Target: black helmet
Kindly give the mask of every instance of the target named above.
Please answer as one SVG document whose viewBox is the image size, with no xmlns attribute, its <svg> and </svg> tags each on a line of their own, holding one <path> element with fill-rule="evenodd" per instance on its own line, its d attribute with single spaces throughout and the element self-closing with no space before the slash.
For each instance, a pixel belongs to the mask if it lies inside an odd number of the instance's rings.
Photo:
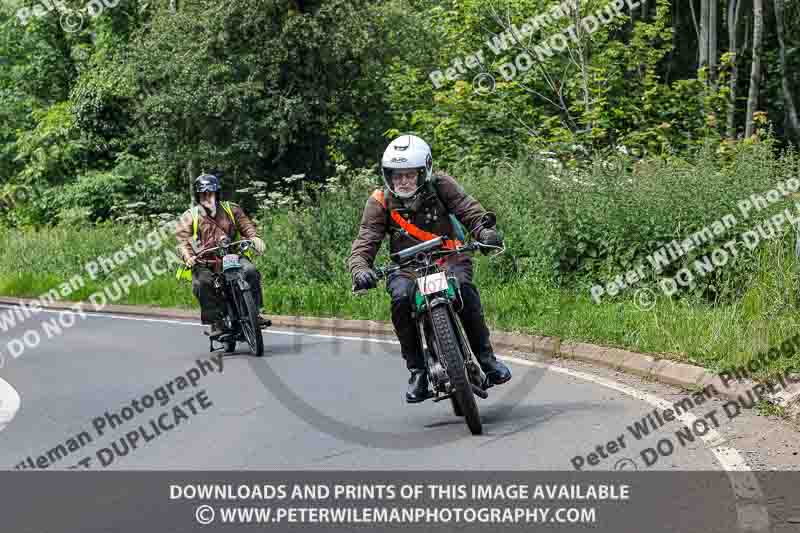
<svg viewBox="0 0 800 533">
<path fill-rule="evenodd" d="M 217 192 L 217 199 L 219 199 L 219 193 L 221 189 L 219 181 L 216 176 L 209 174 L 202 174 L 195 179 L 194 184 L 194 192 L 195 202 L 199 204 L 199 192 Z"/>
</svg>

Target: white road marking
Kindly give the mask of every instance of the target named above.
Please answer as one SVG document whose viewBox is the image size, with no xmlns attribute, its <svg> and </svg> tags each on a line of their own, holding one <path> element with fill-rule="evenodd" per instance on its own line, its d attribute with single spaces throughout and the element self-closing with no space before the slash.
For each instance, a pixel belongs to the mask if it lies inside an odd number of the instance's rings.
<svg viewBox="0 0 800 533">
<path fill-rule="evenodd" d="M 20 407 L 21 401 L 18 392 L 6 381 L 0 378 L 0 432 L 12 421 Z"/>
<path fill-rule="evenodd" d="M 89 310 L 85 310 L 85 317 L 103 318 L 112 318 L 116 319 L 155 322 L 170 323 L 197 326 L 205 327 L 205 326 L 196 322 L 192 322 L 160 318 L 154 318 L 136 317 L 124 315 L 119 315 L 111 313 L 97 312 Z M 71 308 L 65 308 L 63 309 L 39 309 L 33 313 L 33 317 L 40 312 L 59 314 L 68 311 L 75 311 Z M 0 308 L 14 309 L 17 305 L 0 304 Z"/>
<path fill-rule="evenodd" d="M 359 341 L 367 341 L 375 343 L 395 344 L 400 345 L 399 341 L 388 339 L 378 339 L 362 337 L 329 335 L 323 334 L 317 334 L 294 332 L 282 330 L 273 330 L 271 329 L 264 332 L 284 335 L 303 336 L 307 336 L 319 338 L 328 338 L 344 340 Z"/>
</svg>

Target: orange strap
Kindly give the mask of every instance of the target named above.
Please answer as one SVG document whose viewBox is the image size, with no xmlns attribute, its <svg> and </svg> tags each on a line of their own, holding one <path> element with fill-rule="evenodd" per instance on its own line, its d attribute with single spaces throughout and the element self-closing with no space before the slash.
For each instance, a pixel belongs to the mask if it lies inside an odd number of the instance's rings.
<svg viewBox="0 0 800 533">
<path fill-rule="evenodd" d="M 431 240 L 439 237 L 438 235 L 428 232 L 416 226 L 402 217 L 396 210 L 391 210 L 391 217 L 397 224 L 409 234 L 418 240 L 425 241 Z M 386 205 L 383 190 L 377 190 L 371 195 L 375 199 L 386 209 Z M 454 250 L 462 244 L 459 240 L 445 240 L 443 243 L 444 248 Z"/>
<path fill-rule="evenodd" d="M 386 209 L 386 204 L 383 190 L 377 189 L 379 190 L 375 190 L 371 196 L 380 204 Z"/>
<path fill-rule="evenodd" d="M 392 219 L 398 224 L 407 232 L 418 240 L 425 241 L 431 240 L 439 237 L 438 235 L 425 231 L 409 222 L 404 219 L 397 211 L 393 210 L 391 214 Z M 456 240 L 447 240 L 443 241 L 443 248 L 455 250 L 462 243 Z"/>
</svg>

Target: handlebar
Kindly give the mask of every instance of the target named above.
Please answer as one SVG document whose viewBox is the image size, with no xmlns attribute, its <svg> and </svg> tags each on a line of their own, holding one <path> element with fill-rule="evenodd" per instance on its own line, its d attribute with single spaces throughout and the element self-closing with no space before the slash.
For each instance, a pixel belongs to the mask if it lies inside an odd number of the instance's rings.
<svg viewBox="0 0 800 533">
<path fill-rule="evenodd" d="M 208 248 L 202 250 L 195 255 L 198 259 L 204 255 L 210 252 L 217 251 L 222 249 L 226 249 L 234 246 L 243 244 L 244 243 L 248 244 L 252 244 L 252 241 L 248 239 L 244 239 L 242 240 L 230 243 L 228 246 L 224 247 L 220 246 Z"/>
<path fill-rule="evenodd" d="M 399 259 L 401 261 L 408 259 L 414 256 L 418 253 L 422 253 L 440 247 L 443 243 L 446 237 L 440 236 L 435 238 L 410 247 L 391 255 L 390 257 Z"/>
<path fill-rule="evenodd" d="M 444 257 L 455 254 L 475 252 L 483 248 L 499 249 L 499 253 L 491 255 L 491 258 L 505 251 L 505 244 L 501 247 L 485 244 L 475 241 L 452 250 L 439 251 L 434 249 L 442 246 L 443 242 L 448 238 L 445 236 L 441 236 L 434 239 L 413 246 L 391 255 L 390 257 L 396 257 L 401 262 L 392 264 L 386 267 L 374 269 L 375 273 L 378 280 L 384 279 L 391 273 L 402 269 L 414 260 L 419 253 L 424 253 L 430 250 L 432 254 Z M 369 289 L 356 290 L 354 285 L 352 291 L 355 296 L 363 296 Z"/>
<path fill-rule="evenodd" d="M 396 263 L 386 267 L 375 269 L 378 279 L 382 279 L 393 272 L 401 269 L 409 263 L 418 253 L 422 253 L 440 246 L 444 238 L 440 237 L 427 242 L 416 245 L 394 255 L 403 262 Z M 483 247 L 494 247 L 480 243 L 476 241 L 453 250 L 449 250 L 441 252 L 433 252 L 441 256 L 447 256 L 462 253 L 467 253 L 477 251 Z M 430 245 L 427 243 L 435 243 Z"/>
</svg>

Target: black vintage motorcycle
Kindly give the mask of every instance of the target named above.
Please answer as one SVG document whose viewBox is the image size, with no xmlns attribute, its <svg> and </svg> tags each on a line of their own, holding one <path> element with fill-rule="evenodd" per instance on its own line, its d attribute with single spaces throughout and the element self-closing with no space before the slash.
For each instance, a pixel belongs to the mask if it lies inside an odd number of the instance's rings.
<svg viewBox="0 0 800 533">
<path fill-rule="evenodd" d="M 434 390 L 433 402 L 450 398 L 455 416 L 463 416 L 472 434 L 482 434 L 482 423 L 474 395 L 484 399 L 488 396 L 486 390 L 492 386 L 477 362 L 455 310 L 456 303 L 461 301 L 458 280 L 453 276 L 449 276 L 435 261 L 453 254 L 471 253 L 480 250 L 496 250 L 492 257 L 501 254 L 506 248 L 487 245 L 476 241 L 453 250 L 441 248 L 449 236 L 444 235 L 390 255 L 391 263 L 387 266 L 376 270 L 377 278 L 383 279 L 393 272 L 403 269 L 414 274 L 417 283 L 411 315 L 417 323 L 419 348 L 423 354 L 430 383 Z M 476 231 L 495 226 L 496 220 L 495 214 L 490 212 L 485 215 Z M 355 294 L 362 294 L 366 291 L 354 291 Z"/>
<path fill-rule="evenodd" d="M 222 334 L 209 336 L 210 350 L 212 352 L 224 349 L 225 354 L 234 352 L 238 341 L 246 342 L 257 357 L 262 357 L 264 353 L 263 336 L 258 324 L 258 310 L 254 296 L 249 284 L 243 276 L 241 258 L 252 246 L 252 241 L 246 240 L 231 242 L 229 238 L 223 236 L 218 246 L 204 249 L 197 254 L 198 262 L 210 266 L 222 262 L 221 272 L 214 272 L 214 287 L 224 296 L 226 311 L 223 320 L 224 328 Z M 209 255 L 215 255 L 216 259 L 201 259 Z M 215 342 L 223 346 L 215 348 Z M 268 321 L 267 326 L 272 324 Z"/>
</svg>

